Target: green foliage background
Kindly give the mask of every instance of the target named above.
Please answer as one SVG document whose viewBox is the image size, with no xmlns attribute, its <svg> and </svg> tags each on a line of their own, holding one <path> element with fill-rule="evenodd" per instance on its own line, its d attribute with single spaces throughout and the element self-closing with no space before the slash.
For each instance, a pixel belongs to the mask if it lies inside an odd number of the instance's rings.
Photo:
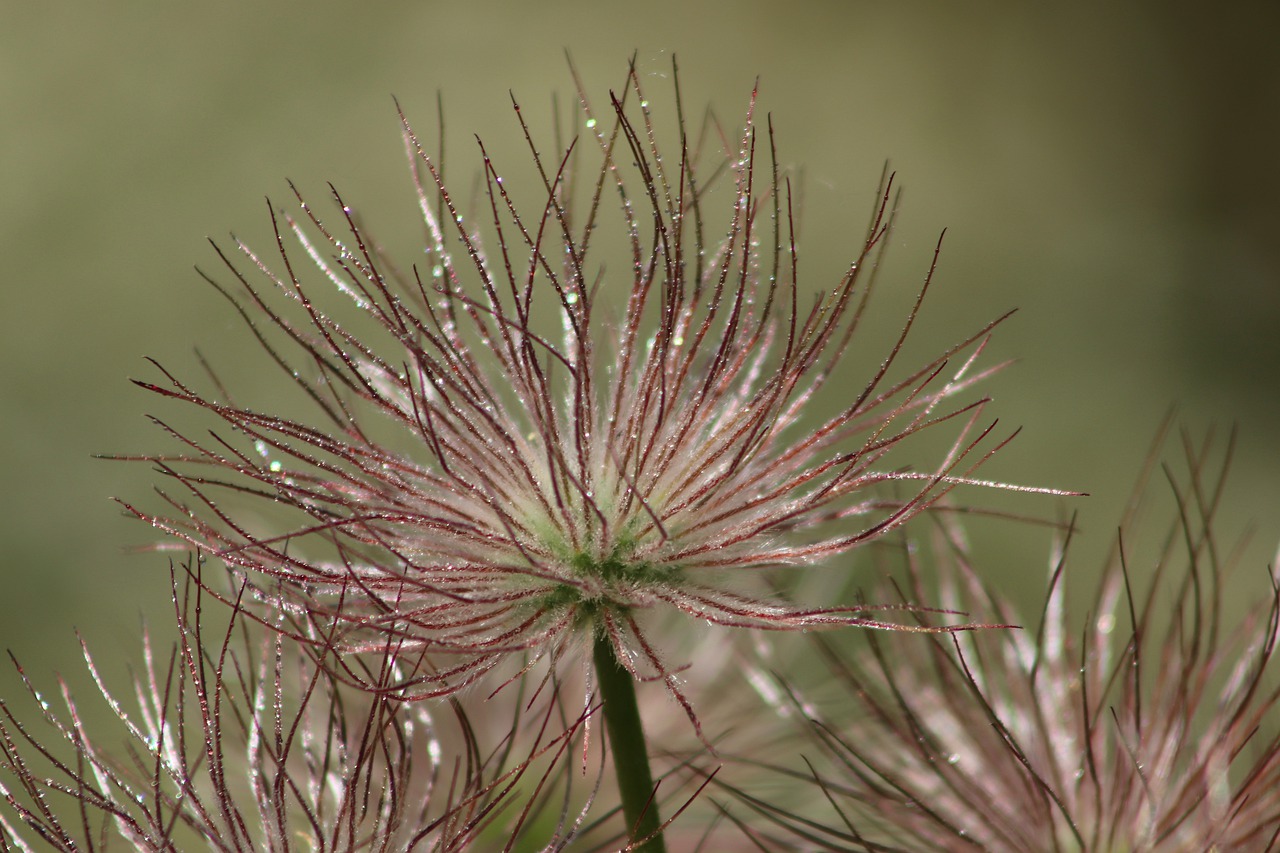
<svg viewBox="0 0 1280 853">
<path fill-rule="evenodd" d="M 444 94 L 452 175 L 474 171 L 473 130 L 500 152 L 519 152 L 506 92 L 513 89 L 530 115 L 573 97 L 564 52 L 567 48 L 599 102 L 621 82 L 633 50 L 654 102 L 665 100 L 671 51 L 679 55 L 688 104 L 712 103 L 727 124 L 737 123 L 756 75 L 786 163 L 804 167 L 803 288 L 830 285 L 856 248 L 882 164 L 889 159 L 908 191 L 879 317 L 896 327 L 943 227 L 949 229 L 936 288 L 920 330 L 949 342 L 1012 306 L 1022 310 L 998 335 L 994 356 L 1022 360 L 991 384 L 1003 424 L 1026 430 L 987 474 L 1000 479 L 1088 490 L 1093 497 L 1066 506 L 1083 512 L 1085 555 L 1101 553 L 1156 425 L 1172 403 L 1193 427 L 1239 423 L 1243 437 L 1230 504 L 1231 527 L 1259 522 L 1258 559 L 1272 555 L 1280 519 L 1277 382 L 1280 367 L 1280 64 L 1273 46 L 1278 19 L 1263 3 L 1115 2 L 1052 3 L 712 2 L 250 2 L 185 4 L 128 1 L 11 4 L 0 38 L 0 241 L 3 263 L 0 536 L 0 641 L 34 671 L 79 672 L 73 625 L 99 650 L 135 652 L 141 613 L 164 625 L 166 559 L 125 549 L 154 539 L 151 530 L 123 518 L 107 496 L 144 497 L 154 477 L 145 468 L 92 460 L 91 453 L 149 451 L 165 441 L 142 417 L 161 402 L 126 381 L 151 374 L 145 355 L 194 377 L 194 345 L 211 356 L 233 388 L 251 389 L 263 360 L 232 314 L 190 268 L 215 266 L 204 236 L 240 235 L 269 247 L 264 193 L 283 206 L 290 177 L 319 202 L 332 180 L 387 242 L 411 245 L 413 208 L 391 95 L 432 143 L 438 91 Z M 984 527 L 993 567 L 1031 598 L 1044 585 L 1044 536 Z M 1032 509 L 1053 516 L 1059 503 L 1042 498 Z"/>
</svg>

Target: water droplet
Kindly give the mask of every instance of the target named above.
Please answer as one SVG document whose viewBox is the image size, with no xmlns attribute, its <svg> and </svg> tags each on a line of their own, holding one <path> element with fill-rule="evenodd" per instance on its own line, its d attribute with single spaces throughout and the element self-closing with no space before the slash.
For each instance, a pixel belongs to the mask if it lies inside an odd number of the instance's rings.
<svg viewBox="0 0 1280 853">
<path fill-rule="evenodd" d="M 947 757 L 947 763 L 951 765 L 956 765 L 960 760 L 960 756 L 954 752 Z"/>
<path fill-rule="evenodd" d="M 594 118 L 590 118 L 585 123 L 587 128 L 590 129 L 594 128 L 596 125 L 596 121 Z"/>
<path fill-rule="evenodd" d="M 577 293 L 573 292 L 570 292 L 565 295 L 565 302 L 569 305 L 574 305 L 578 303 L 579 297 Z"/>
</svg>

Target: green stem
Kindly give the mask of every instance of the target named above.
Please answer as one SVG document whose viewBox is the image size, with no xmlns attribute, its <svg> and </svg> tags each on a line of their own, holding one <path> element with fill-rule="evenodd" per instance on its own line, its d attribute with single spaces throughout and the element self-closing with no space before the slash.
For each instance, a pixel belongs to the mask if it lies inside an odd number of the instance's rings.
<svg viewBox="0 0 1280 853">
<path fill-rule="evenodd" d="M 636 698 L 634 681 L 631 675 L 617 660 L 612 642 L 607 632 L 598 631 L 594 644 L 594 661 L 602 698 L 604 719 L 612 752 L 623 811 L 631 841 L 653 836 L 634 850 L 646 853 L 665 853 L 665 845 L 659 830 L 661 824 L 648 757 L 647 747 Z"/>
</svg>

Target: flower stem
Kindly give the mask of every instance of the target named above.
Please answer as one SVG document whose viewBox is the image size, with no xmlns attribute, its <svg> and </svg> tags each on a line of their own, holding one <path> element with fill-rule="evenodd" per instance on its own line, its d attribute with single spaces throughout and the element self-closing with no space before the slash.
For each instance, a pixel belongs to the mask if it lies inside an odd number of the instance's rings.
<svg viewBox="0 0 1280 853">
<path fill-rule="evenodd" d="M 646 742 L 636 699 L 634 679 L 617 659 L 611 638 L 606 632 L 599 631 L 594 642 L 594 660 L 602 697 L 604 718 L 614 762 L 624 815 L 631 840 L 650 838 L 633 849 L 646 853 L 665 853 L 665 844 L 659 831 L 661 826 L 649 762 Z"/>
</svg>

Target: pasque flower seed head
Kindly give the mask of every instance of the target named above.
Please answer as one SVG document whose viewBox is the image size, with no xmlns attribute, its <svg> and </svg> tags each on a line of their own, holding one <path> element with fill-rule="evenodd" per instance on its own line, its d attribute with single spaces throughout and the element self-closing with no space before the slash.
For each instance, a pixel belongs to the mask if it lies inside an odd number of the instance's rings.
<svg viewBox="0 0 1280 853">
<path fill-rule="evenodd" d="M 777 767 L 789 778 L 809 781 L 808 801 L 830 807 L 801 819 L 753 799 L 770 822 L 826 850 L 969 849 L 993 851 L 1271 851 L 1280 847 L 1280 736 L 1276 713 L 1280 695 L 1275 652 L 1280 633 L 1280 583 L 1273 566 L 1245 573 L 1256 594 L 1248 610 L 1228 619 L 1227 579 L 1242 553 L 1223 536 L 1222 495 L 1231 452 L 1184 436 L 1185 472 L 1165 464 L 1172 520 L 1152 531 L 1140 521 L 1163 490 L 1146 484 L 1158 458 L 1154 450 L 1083 619 L 1072 612 L 1065 546 L 1054 550 L 1050 588 L 1040 614 L 1020 612 L 1001 589 L 983 579 L 955 518 L 937 526 L 936 548 L 910 551 L 912 594 L 933 594 L 952 607 L 982 607 L 1001 619 L 1037 625 L 1033 630 L 974 632 L 911 648 L 881 640 L 855 654 L 815 638 L 832 671 L 814 690 L 784 684 L 813 741 L 802 746 L 808 765 Z"/>
<path fill-rule="evenodd" d="M 841 279 L 816 292 L 799 284 L 790 183 L 778 173 L 772 128 L 760 131 L 753 94 L 741 134 L 730 144 L 714 121 L 694 140 L 676 94 L 678 149 L 662 152 L 658 122 L 634 73 L 606 111 L 598 112 L 580 87 L 580 136 L 548 158 L 516 106 L 518 128 L 532 155 L 536 204 L 525 204 L 480 143 L 481 182 L 469 213 L 406 120 L 403 130 L 428 245 L 408 271 L 392 265 L 336 190 L 337 215 L 328 222 L 298 193 L 299 217 L 274 211 L 274 260 L 237 240 L 233 252 L 218 251 L 231 277 L 214 285 L 232 301 L 273 363 L 315 404 L 314 421 L 265 413 L 171 375 L 143 387 L 208 411 L 232 428 L 207 438 L 170 428 L 181 453 L 146 457 L 183 488 L 165 494 L 168 511 L 129 510 L 244 573 L 261 597 L 285 603 L 295 638 L 356 652 L 395 649 L 406 675 L 396 695 L 417 698 L 453 693 L 507 661 L 556 663 L 580 640 L 607 637 L 622 665 L 637 679 L 660 681 L 697 721 L 652 625 L 660 610 L 723 626 L 789 630 L 841 625 L 921 628 L 914 619 L 896 623 L 865 605 L 798 605 L 758 581 L 759 573 L 827 563 L 907 522 L 961 483 L 1001 444 L 982 417 L 986 400 L 954 401 L 985 373 L 973 365 L 994 323 L 911 370 L 896 363 L 920 302 L 879 364 L 858 373 L 844 358 L 865 317 L 875 267 L 892 225 L 892 179 L 886 181 L 859 253 Z M 240 506 L 253 497 L 296 513 L 288 527 L 264 533 Z M 917 434 L 951 429 L 949 448 L 923 468 L 905 452 Z M 622 252 L 627 268 L 605 265 Z"/>
</svg>

